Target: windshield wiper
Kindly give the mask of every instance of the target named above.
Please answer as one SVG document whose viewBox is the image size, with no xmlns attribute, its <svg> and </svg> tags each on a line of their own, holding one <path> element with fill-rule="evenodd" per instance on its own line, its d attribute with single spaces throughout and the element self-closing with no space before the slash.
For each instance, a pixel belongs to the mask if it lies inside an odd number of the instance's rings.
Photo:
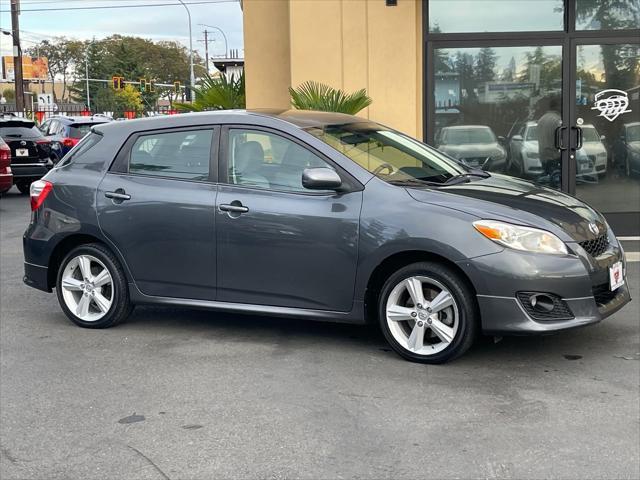
<svg viewBox="0 0 640 480">
<path fill-rule="evenodd" d="M 489 173 L 479 170 L 475 170 L 464 173 L 456 175 L 450 178 L 444 182 L 444 185 L 453 185 L 461 183 L 465 183 L 471 181 L 470 177 L 488 178 L 491 176 Z"/>
</svg>

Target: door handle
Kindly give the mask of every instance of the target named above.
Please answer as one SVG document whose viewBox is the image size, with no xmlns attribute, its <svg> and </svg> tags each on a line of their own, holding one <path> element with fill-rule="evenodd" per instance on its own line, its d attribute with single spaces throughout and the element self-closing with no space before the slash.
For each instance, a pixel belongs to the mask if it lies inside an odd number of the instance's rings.
<svg viewBox="0 0 640 480">
<path fill-rule="evenodd" d="M 582 148 L 583 144 L 583 129 L 579 127 L 575 126 L 570 127 L 576 130 L 576 145 L 575 149 L 578 150 Z"/>
<path fill-rule="evenodd" d="M 245 213 L 249 212 L 249 208 L 241 205 L 229 204 L 222 204 L 218 206 L 220 210 L 225 212 L 236 213 Z"/>
<path fill-rule="evenodd" d="M 131 195 L 125 193 L 124 189 L 118 189 L 115 191 L 108 191 L 104 193 L 104 196 L 111 199 L 116 200 L 122 201 L 129 200 L 131 199 Z"/>
<path fill-rule="evenodd" d="M 567 150 L 567 147 L 564 146 L 562 140 L 563 135 L 563 131 L 567 129 L 567 127 L 565 126 L 559 126 L 555 131 L 555 148 L 562 151 Z"/>
</svg>

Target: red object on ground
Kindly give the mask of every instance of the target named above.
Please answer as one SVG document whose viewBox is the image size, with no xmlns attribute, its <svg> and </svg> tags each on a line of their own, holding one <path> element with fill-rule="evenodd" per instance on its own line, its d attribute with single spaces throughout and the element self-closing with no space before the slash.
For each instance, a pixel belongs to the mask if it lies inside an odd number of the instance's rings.
<svg viewBox="0 0 640 480">
<path fill-rule="evenodd" d="M 86 116 L 84 117 L 91 116 L 91 111 L 87 109 L 86 109 L 81 112 L 81 116 Z"/>
<path fill-rule="evenodd" d="M 44 119 L 45 115 L 45 112 L 43 111 L 36 111 L 35 113 L 38 123 L 42 123 Z"/>
<path fill-rule="evenodd" d="M 125 118 L 130 119 L 134 119 L 136 116 L 136 112 L 134 111 L 125 111 L 124 114 Z"/>
<path fill-rule="evenodd" d="M 174 115 L 178 114 L 178 111 L 174 109 L 172 109 L 168 111 L 169 116 L 170 115 Z"/>
<path fill-rule="evenodd" d="M 11 149 L 5 142 L 0 139 L 0 193 L 3 193 L 7 191 L 12 187 L 13 183 L 13 176 L 10 165 L 11 161 Z"/>
</svg>

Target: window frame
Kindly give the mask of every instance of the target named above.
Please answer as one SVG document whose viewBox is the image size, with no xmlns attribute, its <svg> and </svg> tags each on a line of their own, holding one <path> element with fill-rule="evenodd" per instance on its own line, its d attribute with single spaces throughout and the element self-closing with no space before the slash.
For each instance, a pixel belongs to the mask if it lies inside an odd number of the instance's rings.
<svg viewBox="0 0 640 480">
<path fill-rule="evenodd" d="M 339 165 L 329 157 L 299 138 L 281 130 L 276 129 L 259 125 L 245 124 L 226 124 L 221 126 L 220 147 L 218 159 L 218 183 L 239 188 L 259 191 L 264 192 L 274 192 L 298 195 L 313 196 L 332 196 L 338 194 L 344 194 L 363 190 L 364 186 Z M 257 186 L 237 184 L 229 182 L 228 158 L 229 150 L 229 134 L 231 130 L 246 130 L 275 135 L 290 141 L 307 150 L 319 158 L 333 168 L 338 174 L 342 181 L 342 186 L 337 190 L 319 190 L 297 191 L 283 189 L 269 188 L 265 188 Z"/>
<path fill-rule="evenodd" d="M 127 139 L 108 169 L 108 173 L 138 177 L 162 179 L 200 183 L 218 183 L 218 166 L 220 139 L 220 125 L 195 125 L 193 126 L 184 126 L 141 131 L 131 134 Z M 208 130 L 212 131 L 212 137 L 209 162 L 209 169 L 207 178 L 203 180 L 175 177 L 164 175 L 156 175 L 132 172 L 129 169 L 131 155 L 133 147 L 140 137 L 182 132 L 199 131 L 202 130 Z"/>
</svg>

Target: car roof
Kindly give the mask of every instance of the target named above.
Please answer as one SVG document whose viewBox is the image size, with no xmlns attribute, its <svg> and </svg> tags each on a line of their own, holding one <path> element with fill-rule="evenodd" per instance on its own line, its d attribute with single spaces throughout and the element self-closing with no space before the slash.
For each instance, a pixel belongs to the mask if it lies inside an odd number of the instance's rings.
<svg viewBox="0 0 640 480">
<path fill-rule="evenodd" d="M 109 118 L 102 116 L 73 116 L 59 115 L 55 115 L 51 117 L 50 116 L 49 120 L 55 120 L 60 121 L 64 123 L 70 124 L 75 123 L 85 123 L 83 124 L 95 123 L 97 124 L 110 122 Z"/>
<path fill-rule="evenodd" d="M 28 123 L 34 124 L 35 122 L 33 120 L 26 118 L 19 117 L 11 115 L 0 115 L 0 123 L 6 122 L 17 123 L 19 122 Z"/>
<path fill-rule="evenodd" d="M 253 110 L 224 110 L 186 113 L 182 114 L 147 117 L 119 122 L 110 122 L 101 124 L 96 130 L 102 132 L 121 130 L 137 131 L 207 124 L 228 123 L 238 122 L 244 124 L 251 124 L 251 118 L 260 119 L 270 118 L 281 121 L 302 129 L 312 127 L 322 127 L 328 125 L 369 122 L 369 120 L 363 118 L 345 114 L 329 112 L 294 110 L 261 109 Z"/>
</svg>

